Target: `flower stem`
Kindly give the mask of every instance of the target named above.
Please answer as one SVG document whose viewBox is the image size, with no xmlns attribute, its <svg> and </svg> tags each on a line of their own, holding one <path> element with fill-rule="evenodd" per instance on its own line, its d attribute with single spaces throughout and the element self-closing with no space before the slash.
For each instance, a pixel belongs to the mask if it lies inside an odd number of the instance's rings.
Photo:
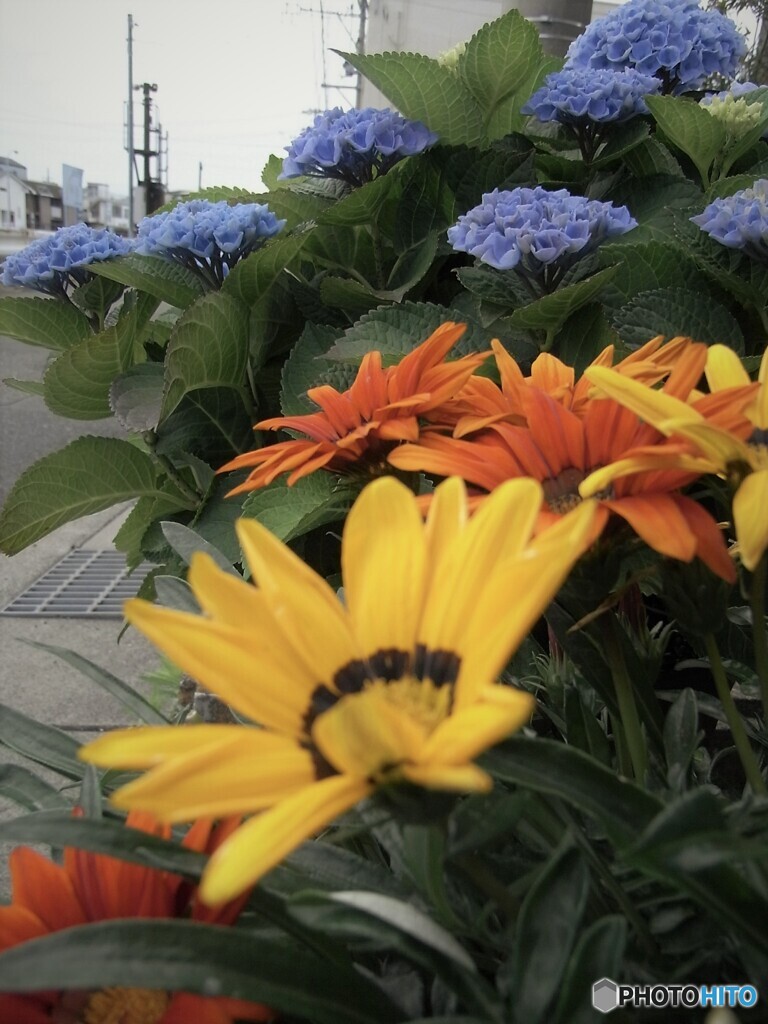
<svg viewBox="0 0 768 1024">
<path fill-rule="evenodd" d="M 614 684 L 621 721 L 626 739 L 635 779 L 642 785 L 644 781 L 647 765 L 647 752 L 632 685 L 626 666 L 618 631 L 618 623 L 612 615 L 604 616 L 605 623 L 603 633 L 607 658 Z"/>
<path fill-rule="evenodd" d="M 755 793 L 764 795 L 768 793 L 754 753 L 749 742 L 743 722 L 733 699 L 728 681 L 714 636 L 708 632 L 703 638 L 717 692 L 748 782 Z"/>
<path fill-rule="evenodd" d="M 766 605 L 765 600 L 766 578 L 768 566 L 768 554 L 764 553 L 755 569 L 751 582 L 750 603 L 752 614 L 752 623 L 755 663 L 761 691 L 764 721 L 768 724 L 768 630 L 766 626 Z"/>
</svg>

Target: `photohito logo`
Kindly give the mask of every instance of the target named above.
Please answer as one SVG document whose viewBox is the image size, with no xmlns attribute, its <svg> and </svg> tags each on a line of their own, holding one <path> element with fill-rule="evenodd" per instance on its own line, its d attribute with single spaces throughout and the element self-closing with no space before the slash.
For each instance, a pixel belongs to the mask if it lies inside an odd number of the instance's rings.
<svg viewBox="0 0 768 1024">
<path fill-rule="evenodd" d="M 620 984 L 608 978 L 602 978 L 592 985 L 592 1005 L 599 1012 L 607 1014 L 619 1007 L 627 1006 L 649 1008 L 739 1007 L 750 1008 L 758 1003 L 758 990 L 752 985 L 634 984 Z"/>
</svg>

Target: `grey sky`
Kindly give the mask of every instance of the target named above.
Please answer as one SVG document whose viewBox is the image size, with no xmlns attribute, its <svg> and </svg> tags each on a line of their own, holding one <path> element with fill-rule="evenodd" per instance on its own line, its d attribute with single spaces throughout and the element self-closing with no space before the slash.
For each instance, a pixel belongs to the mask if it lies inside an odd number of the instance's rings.
<svg viewBox="0 0 768 1024">
<path fill-rule="evenodd" d="M 31 179 L 61 181 L 61 163 L 84 168 L 84 181 L 108 183 L 116 194 L 127 193 L 127 155 L 124 150 L 123 115 L 128 89 L 127 14 L 134 16 L 134 83 L 148 81 L 159 85 L 154 97 L 161 125 L 169 134 L 169 188 L 193 190 L 197 187 L 199 160 L 203 163 L 202 185 L 237 185 L 259 190 L 262 169 L 271 152 L 284 156 L 283 147 L 313 118 L 308 109 L 353 105 L 354 91 L 322 90 L 322 81 L 352 86 L 354 78 L 344 78 L 340 59 L 329 48 L 354 49 L 356 3 L 351 0 L 0 0 L 0 156 L 9 156 L 26 165 Z M 135 93 L 136 144 L 141 144 L 141 94 Z"/>
</svg>

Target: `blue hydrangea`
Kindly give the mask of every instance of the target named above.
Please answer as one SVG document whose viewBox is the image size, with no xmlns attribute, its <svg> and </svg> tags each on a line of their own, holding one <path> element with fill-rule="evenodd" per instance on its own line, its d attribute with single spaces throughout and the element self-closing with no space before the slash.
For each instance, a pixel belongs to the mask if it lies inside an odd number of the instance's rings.
<svg viewBox="0 0 768 1024">
<path fill-rule="evenodd" d="M 768 179 L 758 179 L 751 188 L 739 191 L 728 197 L 716 199 L 700 214 L 690 219 L 721 245 L 740 250 L 754 258 L 768 262 Z"/>
<path fill-rule="evenodd" d="M 144 218 L 138 225 L 136 251 L 145 255 L 159 255 L 172 259 L 198 274 L 208 286 L 219 287 L 231 268 L 240 260 L 258 248 L 269 238 L 280 232 L 287 222 L 279 219 L 266 205 L 251 203 L 230 204 L 224 200 L 216 202 L 198 199 L 177 204 L 173 209 Z"/>
<path fill-rule="evenodd" d="M 596 248 L 604 239 L 625 233 L 638 225 L 626 207 L 572 195 L 565 190 L 548 191 L 539 186 L 533 188 L 520 187 L 510 191 L 495 190 L 483 196 L 482 203 L 460 217 L 458 223 L 448 230 L 448 239 L 455 250 L 466 252 L 498 270 L 515 269 L 540 291 L 551 291 L 560 281 L 564 272 L 578 260 Z"/>
<path fill-rule="evenodd" d="M 61 228 L 50 236 L 36 240 L 23 249 L 7 257 L 2 266 L 2 284 L 6 286 L 21 286 L 56 295 L 67 295 L 70 288 L 78 287 L 93 277 L 87 270 L 88 265 L 130 252 L 133 246 L 132 242 L 106 229 L 94 229 L 82 223 Z"/>
<path fill-rule="evenodd" d="M 522 113 L 532 115 L 542 122 L 553 121 L 569 125 L 587 122 L 602 124 L 621 123 L 648 112 L 643 96 L 660 91 L 661 82 L 653 76 L 643 74 L 633 69 L 598 69 L 573 67 L 548 75 L 543 86 L 531 97 L 522 109 Z"/>
<path fill-rule="evenodd" d="M 746 51 L 745 40 L 733 21 L 716 11 L 701 9 L 698 0 L 629 0 L 610 13 L 594 21 L 571 45 L 567 54 L 566 67 L 614 68 L 634 67 L 643 74 L 654 75 L 662 80 L 664 93 L 678 94 L 701 88 L 710 76 L 719 75 L 727 79 L 733 78 Z"/>
<path fill-rule="evenodd" d="M 288 155 L 284 160 L 281 178 L 285 179 L 306 175 L 336 178 L 355 186 L 361 185 L 384 173 L 401 159 L 420 153 L 437 141 L 438 136 L 420 122 L 409 120 L 388 109 L 380 110 L 368 108 L 362 110 L 334 108 L 316 116 L 313 125 L 306 128 L 286 148 Z"/>
</svg>

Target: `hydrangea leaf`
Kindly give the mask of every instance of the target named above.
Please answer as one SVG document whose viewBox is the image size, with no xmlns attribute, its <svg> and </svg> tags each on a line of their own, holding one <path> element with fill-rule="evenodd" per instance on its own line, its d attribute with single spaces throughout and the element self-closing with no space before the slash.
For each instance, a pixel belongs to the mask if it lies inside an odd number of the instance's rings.
<svg viewBox="0 0 768 1024">
<path fill-rule="evenodd" d="M 390 222 L 383 218 L 382 228 L 391 239 L 395 252 L 400 256 L 422 242 L 434 231 L 445 231 L 452 221 L 454 214 L 454 197 L 444 170 L 435 162 L 428 163 L 414 161 L 404 173 L 402 191 L 396 204 L 392 204 Z M 387 284 L 391 288 L 396 286 Z"/>
<path fill-rule="evenodd" d="M 609 267 L 575 284 L 561 288 L 515 311 L 509 319 L 514 326 L 530 329 L 539 329 L 552 332 L 557 330 L 571 314 L 597 297 L 604 287 L 616 274 L 616 268 Z"/>
<path fill-rule="evenodd" d="M 142 546 L 148 530 L 161 519 L 188 509 L 189 503 L 187 499 L 180 496 L 173 486 L 169 491 L 161 487 L 161 493 L 151 496 L 141 497 L 137 500 L 115 536 L 113 541 L 115 548 L 125 554 L 127 567 L 130 572 L 143 562 L 147 553 Z"/>
<path fill-rule="evenodd" d="M 130 431 L 142 431 L 154 428 L 158 423 L 163 394 L 164 369 L 162 363 L 148 362 L 136 365 L 114 379 L 109 390 L 109 401 L 113 412 L 125 428 Z"/>
<path fill-rule="evenodd" d="M 149 920 L 140 918 L 82 926 L 22 944 L 4 953 L 0 967 L 0 991 L 31 991 L 73 989 L 99 989 L 111 986 L 196 993 L 205 996 L 217 994 L 269 1005 L 281 1015 L 310 1019 L 318 1024 L 395 1024 L 403 1015 L 375 984 L 353 968 L 344 957 L 319 957 L 297 941 L 257 935 L 248 931 L 181 920 Z"/>
<path fill-rule="evenodd" d="M 483 113 L 479 104 L 465 87 L 456 73 L 430 57 L 412 53 L 400 53 L 364 54 L 336 51 L 385 95 L 396 108 L 409 118 L 420 121 L 438 134 L 442 143 L 476 145 L 484 138 Z"/>
<path fill-rule="evenodd" d="M 671 151 L 656 138 L 651 136 L 624 154 L 623 160 L 630 172 L 637 178 L 642 178 L 657 175 L 666 175 L 685 179 L 685 175 L 678 161 Z"/>
<path fill-rule="evenodd" d="M 48 368 L 44 377 L 44 399 L 49 409 L 58 415 L 81 420 L 103 419 L 112 415 L 109 394 L 113 379 L 143 357 L 141 342 L 145 334 L 149 317 L 157 305 L 157 300 L 147 294 L 113 325 L 97 335 L 93 335 L 62 353 Z"/>
<path fill-rule="evenodd" d="M 606 318 L 602 301 L 587 303 L 570 316 L 558 331 L 553 348 L 554 354 L 569 366 L 573 366 L 577 374 L 581 373 L 603 348 L 617 340 Z"/>
<path fill-rule="evenodd" d="M 396 165 L 391 171 L 355 189 L 334 203 L 325 202 L 325 207 L 317 218 L 319 224 L 350 226 L 371 223 L 384 202 L 399 191 L 400 165 Z"/>
<path fill-rule="evenodd" d="M 693 256 L 680 244 L 652 241 L 638 244 L 604 245 L 600 250 L 601 258 L 605 264 L 618 266 L 618 272 L 602 293 L 601 300 L 605 305 L 615 308 L 623 306 L 635 295 L 641 292 L 672 286 L 680 286 L 705 292 L 711 287 L 707 277 L 699 268 Z"/>
<path fill-rule="evenodd" d="M 281 478 L 249 495 L 241 508 L 244 517 L 257 519 L 281 540 L 287 542 L 303 535 L 318 526 L 343 519 L 351 504 L 356 488 L 349 482 L 339 480 L 331 473 L 314 473 L 297 481 L 294 485 L 289 487 L 285 479 Z"/>
<path fill-rule="evenodd" d="M 3 383 L 8 386 L 22 392 L 42 397 L 44 396 L 44 385 L 42 381 L 30 380 L 25 380 L 14 378 L 3 378 Z"/>
<path fill-rule="evenodd" d="M 613 238 L 611 244 L 634 244 L 656 240 L 667 241 L 676 240 L 677 223 L 686 220 L 688 216 L 700 210 L 702 199 L 700 190 L 689 180 L 664 174 L 659 174 L 622 183 L 611 191 L 610 197 L 614 204 L 623 203 L 628 205 L 631 213 L 638 222 L 638 227 L 621 239 Z"/>
<path fill-rule="evenodd" d="M 185 308 L 195 301 L 203 292 L 202 283 L 193 273 L 160 257 L 142 255 L 135 253 L 130 255 L 88 266 L 90 271 L 138 290 L 146 292 L 171 305 L 180 308 Z"/>
<path fill-rule="evenodd" d="M 451 321 L 468 323 L 467 330 L 448 356 L 449 359 L 488 348 L 493 335 L 463 313 L 428 303 L 405 302 L 399 305 L 380 307 L 366 314 L 339 339 L 326 353 L 328 359 L 351 363 L 357 365 L 368 351 L 377 350 L 381 352 L 384 365 L 393 365 L 423 341 L 444 322 Z"/>
<path fill-rule="evenodd" d="M 235 529 L 235 522 L 242 514 L 242 505 L 247 495 L 226 497 L 231 485 L 224 476 L 218 476 L 202 508 L 196 515 L 192 525 L 196 534 L 219 551 L 227 561 L 229 569 L 242 558 Z"/>
<path fill-rule="evenodd" d="M 208 294 L 188 309 L 175 326 L 166 352 L 165 389 L 160 417 L 163 421 L 175 410 L 187 392 L 200 389 L 228 386 L 238 389 L 244 386 L 249 347 L 248 312 L 242 302 L 222 292 Z"/>
<path fill-rule="evenodd" d="M 523 102 L 528 99 L 527 87 L 543 60 L 543 52 L 536 27 L 513 8 L 497 19 L 482 26 L 468 42 L 457 63 L 457 72 L 469 91 L 481 107 L 487 125 L 501 104 L 525 87 L 526 94 L 522 98 Z"/>
<path fill-rule="evenodd" d="M 35 297 L 6 297 L 0 300 L 0 333 L 31 345 L 40 346 L 56 351 L 66 349 L 92 335 L 91 329 L 85 316 L 71 304 Z"/>
<path fill-rule="evenodd" d="M 383 281 L 376 281 L 379 271 L 371 233 L 362 226 L 318 225 L 307 238 L 305 254 L 311 258 L 317 266 L 333 271 L 343 270 L 347 274 L 349 268 L 353 268 L 357 278 L 369 282 L 372 288 L 385 285 Z"/>
<path fill-rule="evenodd" d="M 726 147 L 726 130 L 721 124 L 694 101 L 685 97 L 659 96 L 647 96 L 646 103 L 658 126 L 670 142 L 688 156 L 695 164 L 705 189 L 709 183 L 712 164 Z"/>
<path fill-rule="evenodd" d="M 306 395 L 307 390 L 320 384 L 330 384 L 339 390 L 344 390 L 351 384 L 355 373 L 350 367 L 324 358 L 326 353 L 338 336 L 338 328 L 308 323 L 292 350 L 283 367 L 281 381 L 281 410 L 284 415 L 300 415 L 317 411 L 316 407 Z"/>
<path fill-rule="evenodd" d="M 598 155 L 591 165 L 593 169 L 602 168 L 625 157 L 649 138 L 649 126 L 647 122 L 641 119 L 635 119 L 613 132 L 605 146 L 600 150 Z"/>
<path fill-rule="evenodd" d="M 158 425 L 156 452 L 176 458 L 181 454 L 192 451 L 199 458 L 211 465 L 219 465 L 251 445 L 252 437 L 252 406 L 242 387 L 215 387 L 205 386 L 186 392 L 173 412 Z"/>
<path fill-rule="evenodd" d="M 381 303 L 396 301 L 396 297 L 374 289 L 352 278 L 330 275 L 322 278 L 320 285 L 320 296 L 323 303 L 328 307 L 332 307 L 343 311 L 347 316 L 347 324 L 350 320 L 356 320 L 370 310 Z"/>
<path fill-rule="evenodd" d="M 222 293 L 229 295 L 250 306 L 260 299 L 283 272 L 297 260 L 302 250 L 313 233 L 309 232 L 304 234 L 277 238 L 267 243 L 263 247 L 242 260 L 235 266 L 224 282 Z"/>
<path fill-rule="evenodd" d="M 611 322 L 624 342 L 632 346 L 641 345 L 657 335 L 663 335 L 668 339 L 682 335 L 707 344 L 721 343 L 729 346 L 741 354 L 744 350 L 744 337 L 738 324 L 729 311 L 708 293 L 681 288 L 669 287 L 639 293 L 611 316 Z"/>
<path fill-rule="evenodd" d="M 14 554 L 67 522 L 111 507 L 120 502 L 143 496 L 167 496 L 152 459 L 129 442 L 119 439 L 84 435 L 63 448 L 42 458 L 25 471 L 15 483 L 0 513 L 0 549 L 7 554 Z"/>
</svg>

